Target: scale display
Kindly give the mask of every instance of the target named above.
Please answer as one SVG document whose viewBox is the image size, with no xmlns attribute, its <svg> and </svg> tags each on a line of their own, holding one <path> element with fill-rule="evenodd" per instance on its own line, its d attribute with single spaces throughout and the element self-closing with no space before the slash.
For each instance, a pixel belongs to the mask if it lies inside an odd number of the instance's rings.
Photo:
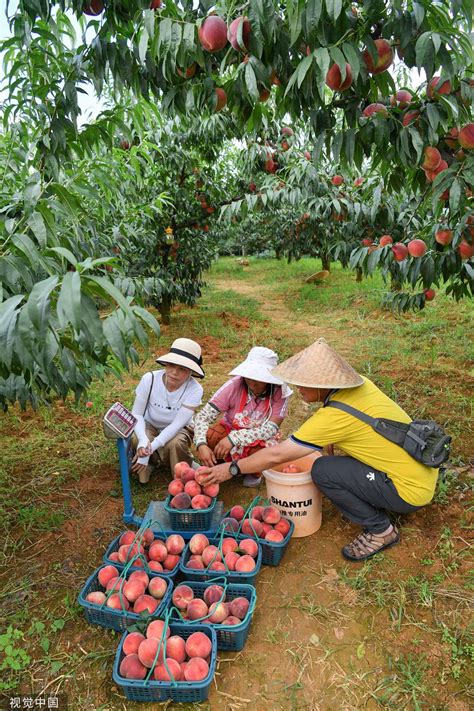
<svg viewBox="0 0 474 711">
<path fill-rule="evenodd" d="M 132 432 L 137 422 L 137 418 L 126 408 L 118 402 L 115 402 L 108 410 L 103 419 L 105 424 L 106 424 L 120 437 L 127 438 Z"/>
</svg>

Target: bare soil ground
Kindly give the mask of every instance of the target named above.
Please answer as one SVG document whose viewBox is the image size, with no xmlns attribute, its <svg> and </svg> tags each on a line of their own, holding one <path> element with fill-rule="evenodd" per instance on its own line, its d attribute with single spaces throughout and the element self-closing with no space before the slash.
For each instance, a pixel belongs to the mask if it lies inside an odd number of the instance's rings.
<svg viewBox="0 0 474 711">
<path fill-rule="evenodd" d="M 354 709 L 426 709 L 466 711 L 472 707 L 474 693 L 469 668 L 474 650 L 468 627 L 473 585 L 469 582 L 472 522 L 467 493 L 470 476 L 467 438 L 459 437 L 454 463 L 433 505 L 402 519 L 402 544 L 363 565 L 348 565 L 339 550 L 358 532 L 324 501 L 322 529 L 312 536 L 292 541 L 279 567 L 263 567 L 256 584 L 258 600 L 248 641 L 242 653 L 219 653 L 218 669 L 208 702 L 197 705 L 132 703 L 126 700 L 122 690 L 113 683 L 111 672 L 119 634 L 87 624 L 75 600 L 86 578 L 99 563 L 110 540 L 124 529 L 118 469 L 113 445 L 101 438 L 100 413 L 117 398 L 127 403 L 140 374 L 153 365 L 151 356 L 144 365 L 125 377 L 121 383 L 109 379 L 96 390 L 92 413 L 71 404 L 54 403 L 48 412 L 9 413 L 2 439 L 9 460 L 3 463 L 9 478 L 2 480 L 5 516 L 14 522 L 4 537 L 0 606 L 3 633 L 18 628 L 22 636 L 11 644 L 27 653 L 30 661 L 17 671 L 0 655 L 0 670 L 16 686 L 2 687 L 10 693 L 66 693 L 70 709 L 103 710 L 165 708 L 171 711 L 184 708 L 272 711 Z M 252 344 L 271 345 L 284 358 L 323 335 L 362 372 L 367 364 L 367 339 L 378 333 L 388 351 L 390 329 L 400 326 L 396 318 L 374 307 L 369 321 L 364 310 L 353 304 L 350 312 L 336 299 L 300 315 L 294 310 L 292 287 L 261 279 L 256 269 L 235 279 L 218 271 L 211 276 L 209 290 L 196 308 L 179 307 L 155 350 L 162 351 L 178 334 L 197 338 L 203 346 L 206 373 L 205 394 L 210 396 Z M 406 363 L 391 356 L 374 378 L 393 386 L 407 408 L 413 399 L 418 407 L 447 407 L 439 387 L 450 387 L 447 374 L 459 355 L 447 355 L 439 368 L 432 368 L 431 391 L 413 395 L 406 384 Z M 148 500 L 164 498 L 168 478 L 162 472 L 145 487 L 133 486 L 135 507 L 144 512 Z M 221 488 L 225 504 L 248 503 L 255 494 L 233 482 Z M 308 407 L 295 397 L 283 431 L 287 434 L 308 415 Z M 410 368 L 411 390 L 426 380 L 426 363 L 415 353 L 420 370 Z M 419 325 L 423 318 L 408 316 L 407 321 Z M 21 537 L 16 514 L 23 516 Z"/>
</svg>

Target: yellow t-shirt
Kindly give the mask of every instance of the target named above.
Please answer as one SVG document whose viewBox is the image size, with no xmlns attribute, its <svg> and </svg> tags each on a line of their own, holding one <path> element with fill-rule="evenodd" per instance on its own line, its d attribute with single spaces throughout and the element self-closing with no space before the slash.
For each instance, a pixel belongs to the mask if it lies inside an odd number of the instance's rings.
<svg viewBox="0 0 474 711">
<path fill-rule="evenodd" d="M 438 470 L 426 466 L 412 458 L 404 449 L 381 436 L 368 425 L 345 412 L 331 407 L 320 407 L 292 436 L 294 441 L 316 447 L 333 444 L 350 456 L 390 476 L 401 498 L 412 505 L 419 506 L 429 503 L 434 494 L 438 474 Z M 411 419 L 404 410 L 387 396 L 368 379 L 364 377 L 364 384 L 357 387 L 339 390 L 330 396 L 330 400 L 346 403 L 373 417 L 386 418 L 408 423 Z"/>
</svg>

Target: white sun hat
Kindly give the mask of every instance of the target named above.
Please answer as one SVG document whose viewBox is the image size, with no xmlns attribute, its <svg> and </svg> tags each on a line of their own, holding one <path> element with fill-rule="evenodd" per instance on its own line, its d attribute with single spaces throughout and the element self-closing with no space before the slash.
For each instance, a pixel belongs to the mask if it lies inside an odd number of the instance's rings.
<svg viewBox="0 0 474 711">
<path fill-rule="evenodd" d="M 358 387 L 364 383 L 364 379 L 328 344 L 324 338 L 320 338 L 310 346 L 291 357 L 279 365 L 272 371 L 274 375 L 280 377 L 290 384 L 304 387 L 338 389 Z"/>
<path fill-rule="evenodd" d="M 229 375 L 239 376 L 266 383 L 278 385 L 284 388 L 283 396 L 287 397 L 291 394 L 291 390 L 289 390 L 282 379 L 272 374 L 271 370 L 277 366 L 278 362 L 278 357 L 276 353 L 270 349 L 258 346 L 252 348 L 247 355 L 246 359 L 230 372 Z"/>
<path fill-rule="evenodd" d="M 203 378 L 205 374 L 202 368 L 202 363 L 201 348 L 199 344 L 191 339 L 183 338 L 178 338 L 173 342 L 169 352 L 156 358 L 156 362 L 164 365 L 169 364 L 177 365 L 188 368 L 199 378 Z"/>
</svg>

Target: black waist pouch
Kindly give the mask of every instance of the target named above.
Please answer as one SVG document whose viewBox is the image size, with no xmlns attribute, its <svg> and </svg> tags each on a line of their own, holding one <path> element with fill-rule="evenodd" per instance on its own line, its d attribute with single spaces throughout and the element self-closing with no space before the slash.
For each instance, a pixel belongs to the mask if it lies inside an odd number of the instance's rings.
<svg viewBox="0 0 474 711">
<path fill-rule="evenodd" d="M 327 406 L 334 407 L 343 411 L 370 425 L 378 434 L 401 447 L 406 451 L 417 461 L 429 467 L 437 468 L 449 458 L 452 437 L 447 435 L 443 428 L 432 420 L 413 420 L 410 424 L 383 418 L 374 418 L 342 402 L 330 401 Z"/>
</svg>

